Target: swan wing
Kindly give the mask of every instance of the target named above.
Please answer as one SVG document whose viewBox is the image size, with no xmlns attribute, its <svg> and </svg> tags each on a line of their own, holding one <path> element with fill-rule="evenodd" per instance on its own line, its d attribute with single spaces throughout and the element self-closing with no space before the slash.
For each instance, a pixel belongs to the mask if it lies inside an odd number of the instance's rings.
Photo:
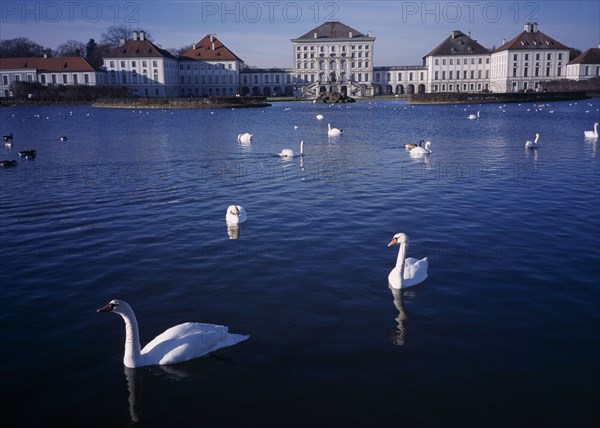
<svg viewBox="0 0 600 428">
<path fill-rule="evenodd" d="M 163 332 L 146 345 L 141 352 L 145 364 L 157 364 L 161 365 L 177 363 L 190 360 L 207 354 L 223 347 L 233 345 L 247 339 L 248 336 L 233 334 L 229 334 L 227 326 L 199 323 L 194 323 L 188 322 L 170 328 Z"/>
<path fill-rule="evenodd" d="M 405 262 L 404 278 L 406 286 L 415 285 L 423 281 L 427 278 L 428 274 L 427 272 L 428 268 L 428 260 L 426 256 L 424 259 L 418 260 L 414 258 L 407 258 Z"/>
</svg>

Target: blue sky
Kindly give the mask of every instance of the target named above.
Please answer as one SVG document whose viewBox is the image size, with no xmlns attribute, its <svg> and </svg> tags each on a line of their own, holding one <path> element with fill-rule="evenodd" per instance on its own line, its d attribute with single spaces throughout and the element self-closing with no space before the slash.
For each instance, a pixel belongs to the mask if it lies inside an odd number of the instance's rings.
<svg viewBox="0 0 600 428">
<path fill-rule="evenodd" d="M 521 32 L 525 21 L 537 21 L 541 31 L 569 46 L 584 50 L 597 46 L 600 41 L 600 1 L 572 1 L 481 1 L 469 0 L 447 1 L 217 1 L 88 1 L 84 0 L 46 1 L 1 1 L 0 3 L 0 39 L 26 37 L 44 46 L 55 48 L 69 39 L 86 42 L 91 38 L 99 40 L 102 32 L 111 25 L 124 24 L 147 29 L 153 35 L 155 42 L 164 48 L 177 48 L 194 43 L 210 33 L 215 33 L 220 40 L 249 65 L 261 67 L 290 67 L 292 63 L 291 39 L 298 37 L 328 20 L 338 20 L 364 33 L 370 32 L 376 37 L 374 65 L 420 65 L 424 56 L 434 48 L 454 30 L 470 32 L 472 37 L 487 48 L 497 47 Z"/>
</svg>

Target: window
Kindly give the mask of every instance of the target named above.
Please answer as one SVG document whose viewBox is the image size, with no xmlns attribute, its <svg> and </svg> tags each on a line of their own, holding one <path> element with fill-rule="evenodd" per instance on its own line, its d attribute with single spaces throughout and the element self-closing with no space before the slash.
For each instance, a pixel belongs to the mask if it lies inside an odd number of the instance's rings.
<svg viewBox="0 0 600 428">
<path fill-rule="evenodd" d="M 110 68 L 114 68 L 115 67 L 115 63 L 114 61 L 110 61 L 109 64 Z"/>
<path fill-rule="evenodd" d="M 435 73 L 434 76 L 434 80 L 439 80 L 438 71 L 433 72 Z"/>
<path fill-rule="evenodd" d="M 411 71 L 409 74 L 409 81 L 412 81 L 413 79 L 413 74 Z"/>
<path fill-rule="evenodd" d="M 41 82 L 42 84 L 46 84 L 46 77 L 45 75 L 41 75 L 40 78 L 41 78 Z M 6 76 L 3 76 L 5 81 L 4 84 L 7 84 L 6 80 Z"/>
<path fill-rule="evenodd" d="M 453 65 L 453 59 L 450 59 L 449 61 L 449 65 Z"/>
<path fill-rule="evenodd" d="M 120 61 L 120 66 L 121 68 L 125 68 L 126 67 L 125 62 L 126 61 Z"/>
<path fill-rule="evenodd" d="M 436 64 L 434 65 L 439 65 L 439 59 L 436 58 L 434 62 Z"/>
<path fill-rule="evenodd" d="M 400 73 L 402 72 L 398 73 L 398 80 L 402 80 L 402 73 Z"/>
<path fill-rule="evenodd" d="M 67 74 L 63 74 L 62 77 L 62 82 L 63 84 L 67 84 L 68 82 L 68 78 Z"/>
<path fill-rule="evenodd" d="M 132 61 L 131 64 L 132 64 L 132 68 L 135 68 L 136 66 L 136 61 Z"/>
<path fill-rule="evenodd" d="M 73 74 L 73 84 L 77 85 L 78 83 L 78 76 L 77 74 Z"/>
<path fill-rule="evenodd" d="M 153 60 L 152 62 L 152 66 L 154 67 L 158 67 L 158 64 L 156 60 Z"/>
</svg>

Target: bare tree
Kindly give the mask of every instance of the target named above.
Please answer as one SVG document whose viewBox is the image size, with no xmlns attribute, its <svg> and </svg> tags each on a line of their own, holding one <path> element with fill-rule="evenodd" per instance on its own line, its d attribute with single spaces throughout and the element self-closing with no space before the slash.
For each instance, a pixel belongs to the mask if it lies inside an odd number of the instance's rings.
<svg viewBox="0 0 600 428">
<path fill-rule="evenodd" d="M 86 52 L 86 46 L 83 42 L 75 40 L 67 40 L 67 42 L 57 47 L 57 55 L 62 56 L 85 56 Z"/>
<path fill-rule="evenodd" d="M 152 37 L 148 31 L 141 28 L 135 28 L 131 26 L 124 24 L 109 26 L 106 31 L 101 34 L 101 39 L 100 43 L 109 46 L 113 49 L 119 46 L 121 40 L 128 41 L 132 39 L 132 33 L 135 31 L 144 31 L 146 39 L 152 41 Z"/>
<path fill-rule="evenodd" d="M 24 37 L 18 37 L 20 38 L 8 39 L 0 41 L 0 57 L 25 57 L 42 56 L 46 54 L 50 56 L 53 54 L 52 50 L 44 47 Z"/>
</svg>

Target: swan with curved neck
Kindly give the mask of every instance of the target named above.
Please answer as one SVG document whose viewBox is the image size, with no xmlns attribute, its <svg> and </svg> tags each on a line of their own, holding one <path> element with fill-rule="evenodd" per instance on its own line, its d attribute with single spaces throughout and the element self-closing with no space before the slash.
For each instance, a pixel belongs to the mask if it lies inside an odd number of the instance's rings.
<svg viewBox="0 0 600 428">
<path fill-rule="evenodd" d="M 427 278 L 428 262 L 427 257 L 420 260 L 413 258 L 406 258 L 408 243 L 408 236 L 404 233 L 395 234 L 388 247 L 396 244 L 400 245 L 396 265 L 389 274 L 388 279 L 390 286 L 395 289 L 401 289 L 413 286 L 419 284 Z"/>
<path fill-rule="evenodd" d="M 238 205 L 231 205 L 227 208 L 226 215 L 226 222 L 229 224 L 237 224 L 245 222 L 247 218 L 246 210 L 242 206 Z"/>
<path fill-rule="evenodd" d="M 149 342 L 143 349 L 140 345 L 138 325 L 133 309 L 127 302 L 115 298 L 107 305 L 97 310 L 99 312 L 112 312 L 121 316 L 125 323 L 126 336 L 123 362 L 126 367 L 133 368 L 151 365 L 164 365 L 182 362 L 206 355 L 221 348 L 234 345 L 246 339 L 250 336 L 228 333 L 228 328 L 224 326 L 189 322 L 177 325 L 168 329 Z"/>
<path fill-rule="evenodd" d="M 468 117 L 469 120 L 473 120 L 481 118 L 480 117 L 480 111 L 476 111 L 478 112 L 475 114 L 470 114 Z"/>
<path fill-rule="evenodd" d="M 328 125 L 328 135 L 331 136 L 337 136 L 342 134 L 343 132 L 343 131 L 337 128 L 332 128 L 329 122 Z"/>
<path fill-rule="evenodd" d="M 409 154 L 412 156 L 421 156 L 428 155 L 432 153 L 431 145 L 431 141 L 427 141 L 426 143 L 425 141 L 425 147 L 418 146 L 411 149 L 409 149 Z"/>
<path fill-rule="evenodd" d="M 535 138 L 533 142 L 529 140 L 526 141 L 525 146 L 527 148 L 538 148 L 539 146 L 538 142 L 540 134 L 536 132 L 535 137 Z"/>
<path fill-rule="evenodd" d="M 584 131 L 584 136 L 587 138 L 595 138 L 597 139 L 599 134 L 598 133 L 598 129 L 599 123 L 597 122 L 595 123 L 594 124 L 594 129 L 593 131 L 589 131 L 589 130 Z"/>
<path fill-rule="evenodd" d="M 241 143 L 245 143 L 245 144 L 253 142 L 252 141 L 252 139 L 253 135 L 249 133 L 238 134 L 238 142 Z"/>
<path fill-rule="evenodd" d="M 301 140 L 300 143 L 300 151 L 299 153 L 295 153 L 292 149 L 283 149 L 278 155 L 282 157 L 304 156 L 303 149 L 303 140 Z"/>
</svg>

